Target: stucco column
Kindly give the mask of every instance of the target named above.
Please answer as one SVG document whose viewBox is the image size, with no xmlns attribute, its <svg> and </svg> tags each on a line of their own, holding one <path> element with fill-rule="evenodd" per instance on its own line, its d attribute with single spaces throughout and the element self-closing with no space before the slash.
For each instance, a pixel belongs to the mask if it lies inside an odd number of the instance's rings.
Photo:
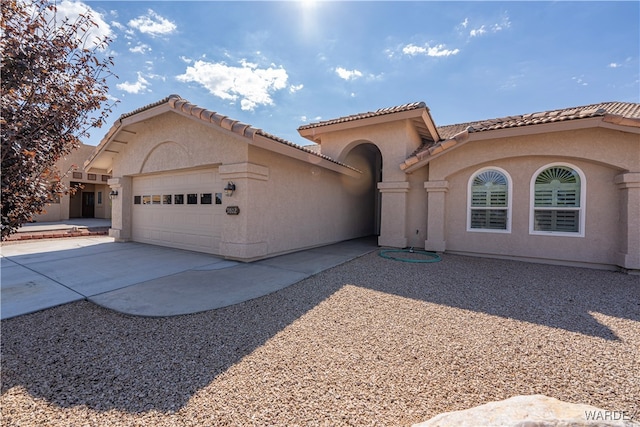
<svg viewBox="0 0 640 427">
<path fill-rule="evenodd" d="M 615 177 L 614 181 L 617 185 L 620 191 L 620 241 L 620 245 L 617 254 L 617 265 L 627 269 L 640 270 L 640 173 L 624 173 Z"/>
<path fill-rule="evenodd" d="M 265 166 L 244 162 L 232 164 L 221 165 L 219 169 L 220 179 L 224 186 L 229 180 L 235 184 L 236 190 L 231 197 L 224 196 L 222 201 L 226 211 L 223 215 L 220 249 L 220 255 L 228 258 L 249 261 L 266 256 L 268 252 L 268 246 L 266 230 L 268 218 L 265 218 L 264 212 L 268 203 L 276 203 L 276 201 L 268 200 L 268 192 L 266 186 L 269 179 L 269 169 Z M 226 210 L 229 206 L 236 206 L 240 209 L 238 215 L 229 215 Z"/>
<path fill-rule="evenodd" d="M 381 194 L 381 222 L 380 235 L 378 239 L 378 245 L 383 246 L 402 248 L 407 247 L 406 225 L 407 221 L 407 196 L 410 186 L 409 182 L 404 181 L 402 182 L 380 182 L 377 186 Z"/>
<path fill-rule="evenodd" d="M 114 237 L 116 242 L 123 242 L 131 240 L 132 220 L 132 205 L 133 201 L 132 186 L 132 177 L 117 177 L 108 179 L 108 184 L 112 192 L 117 190 L 118 194 L 111 201 L 112 217 L 111 215 L 112 223 L 109 233 L 109 237 Z"/>
<path fill-rule="evenodd" d="M 448 181 L 428 181 L 424 183 L 424 187 L 427 193 L 428 200 L 427 209 L 427 240 L 425 240 L 425 251 L 444 252 L 446 249 L 446 237 L 445 233 L 446 217 L 446 208 L 445 210 L 446 194 L 448 191 Z"/>
</svg>

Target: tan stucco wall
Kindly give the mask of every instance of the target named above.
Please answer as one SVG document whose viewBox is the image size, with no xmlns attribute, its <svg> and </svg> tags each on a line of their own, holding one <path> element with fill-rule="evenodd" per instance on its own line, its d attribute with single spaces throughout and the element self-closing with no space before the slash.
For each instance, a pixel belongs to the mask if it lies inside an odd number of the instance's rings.
<svg viewBox="0 0 640 427">
<path fill-rule="evenodd" d="M 360 127 L 329 133 L 322 135 L 321 153 L 343 162 L 352 148 L 364 142 L 369 142 L 377 146 L 383 156 L 383 182 L 403 182 L 407 179 L 405 174 L 398 167 L 411 153 L 419 147 L 422 142 L 417 132 L 407 120 Z"/>
<path fill-rule="evenodd" d="M 65 186 L 69 187 L 71 182 L 79 182 L 85 185 L 85 191 L 91 191 L 95 193 L 94 217 L 107 219 L 111 217 L 110 199 L 108 195 L 110 190 L 106 182 L 102 182 L 100 172 L 106 175 L 106 171 L 96 171 L 96 181 L 91 181 L 87 179 L 87 174 L 83 169 L 83 165 L 95 149 L 95 146 L 83 145 L 58 161 L 56 165 L 62 174 L 67 174 L 63 177 L 62 181 Z M 82 190 L 78 190 L 74 196 L 70 195 L 65 195 L 60 198 L 60 203 L 53 203 L 45 207 L 46 212 L 33 218 L 37 222 L 53 222 L 67 220 L 67 219 L 81 216 L 81 208 L 80 199 Z M 98 191 L 102 192 L 102 204 L 97 203 L 98 199 L 97 194 Z M 82 172 L 82 178 L 73 178 L 73 172 Z M 74 204 L 75 199 L 79 202 Z"/>
<path fill-rule="evenodd" d="M 619 265 L 621 242 L 634 228 L 640 234 L 640 228 L 627 222 L 620 213 L 628 208 L 621 201 L 622 194 L 615 178 L 624 172 L 640 170 L 639 136 L 606 129 L 590 129 L 478 141 L 471 141 L 430 162 L 429 181 L 446 181 L 448 188 L 445 197 L 445 215 L 428 219 L 435 222 L 443 221 L 446 250 L 451 252 L 518 257 L 549 262 L 590 263 L 597 265 Z M 586 179 L 585 237 L 572 237 L 529 234 L 530 196 L 530 185 L 532 177 L 539 168 L 554 162 L 564 162 L 575 166 L 583 172 Z M 510 233 L 472 232 L 466 230 L 467 218 L 467 191 L 469 179 L 478 169 L 489 166 L 499 167 L 508 172 L 512 179 L 512 228 Z"/>
<path fill-rule="evenodd" d="M 372 184 L 364 182 L 365 178 L 354 178 L 325 169 L 312 164 L 285 157 L 263 149 L 250 147 L 249 164 L 262 166 L 269 179 L 235 180 L 239 195 L 244 191 L 250 192 L 240 205 L 241 211 L 249 222 L 247 226 L 247 241 L 252 242 L 265 241 L 268 254 L 282 253 L 296 249 L 320 245 L 372 234 L 370 218 L 374 215 L 369 209 L 366 187 Z M 229 215 L 226 219 L 227 223 L 242 220 L 243 215 L 235 217 Z M 239 235 L 241 233 L 229 233 L 227 240 Z M 248 184 L 250 188 L 243 188 Z"/>
<path fill-rule="evenodd" d="M 136 132 L 136 135 L 128 138 L 128 144 L 118 147 L 119 153 L 114 156 L 113 171 L 113 176 L 129 176 L 153 172 L 197 167 L 207 165 L 238 162 L 246 158 L 248 148 L 246 143 L 241 142 L 237 135 L 214 130 L 195 120 L 188 119 L 176 113 L 168 112 L 139 123 L 134 124 L 126 129 Z"/>
<path fill-rule="evenodd" d="M 219 255 L 246 261 L 371 234 L 369 217 L 372 213 L 363 208 L 364 204 L 357 194 L 360 180 L 319 166 L 320 159 L 314 156 L 308 157 L 318 162 L 307 162 L 291 158 L 250 144 L 244 137 L 199 123 L 195 120 L 172 113 L 167 113 L 130 126 L 125 130 L 135 132 L 114 159 L 112 187 L 120 193 L 115 201 L 111 235 L 120 240 L 131 239 L 132 180 L 141 175 L 209 166 L 218 166 L 221 184 L 234 181 L 237 189 L 231 197 L 223 197 L 223 207 L 239 206 L 240 215 L 222 215 Z M 221 188 L 212 191 L 222 192 Z"/>
<path fill-rule="evenodd" d="M 381 229 L 378 241 L 381 246 L 403 247 L 410 246 L 420 246 L 426 237 L 426 212 L 427 204 L 424 194 L 423 182 L 427 179 L 427 168 L 423 168 L 410 175 L 405 174 L 398 166 L 402 162 L 422 144 L 421 138 L 408 119 L 393 122 L 383 123 L 331 132 L 322 135 L 321 148 L 322 153 L 342 161 L 349 161 L 349 153 L 360 144 L 367 143 L 375 145 L 380 151 L 382 158 L 382 180 L 377 187 L 381 195 Z"/>
</svg>

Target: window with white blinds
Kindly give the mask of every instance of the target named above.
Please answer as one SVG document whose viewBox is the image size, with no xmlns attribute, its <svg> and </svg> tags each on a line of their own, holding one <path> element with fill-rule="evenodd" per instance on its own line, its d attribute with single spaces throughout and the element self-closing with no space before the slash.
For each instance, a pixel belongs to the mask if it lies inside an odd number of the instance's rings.
<svg viewBox="0 0 640 427">
<path fill-rule="evenodd" d="M 583 235 L 584 213 L 584 179 L 581 172 L 573 166 L 561 164 L 554 164 L 543 168 L 534 175 L 532 183 L 532 209 L 530 231 L 537 234 L 544 233 L 578 235 Z"/>
<path fill-rule="evenodd" d="M 469 204 L 467 226 L 467 231 L 482 231 L 505 232 L 510 231 L 510 213 L 511 181 L 509 176 L 504 170 L 492 167 L 479 170 L 469 179 L 469 188 L 468 192 Z"/>
</svg>

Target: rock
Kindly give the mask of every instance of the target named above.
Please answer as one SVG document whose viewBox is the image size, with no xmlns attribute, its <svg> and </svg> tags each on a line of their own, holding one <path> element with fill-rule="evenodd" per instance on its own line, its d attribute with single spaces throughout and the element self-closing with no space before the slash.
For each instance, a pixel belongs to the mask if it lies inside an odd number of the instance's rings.
<svg viewBox="0 0 640 427">
<path fill-rule="evenodd" d="M 640 414 L 635 414 L 636 408 L 630 408 L 613 411 L 600 409 L 589 405 L 568 403 L 542 395 L 530 395 L 513 397 L 502 401 L 492 402 L 470 409 L 440 414 L 427 421 L 414 425 L 414 427 L 498 427 L 607 427 L 630 426 L 640 427 Z"/>
</svg>

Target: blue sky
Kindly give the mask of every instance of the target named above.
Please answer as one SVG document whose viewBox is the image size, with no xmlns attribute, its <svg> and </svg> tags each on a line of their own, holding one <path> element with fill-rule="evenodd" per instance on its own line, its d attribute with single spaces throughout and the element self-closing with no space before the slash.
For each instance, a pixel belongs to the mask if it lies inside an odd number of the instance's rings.
<svg viewBox="0 0 640 427">
<path fill-rule="evenodd" d="M 82 4 L 58 1 L 60 11 L 71 14 L 83 5 L 92 9 L 103 32 L 114 38 L 107 53 L 114 56 L 116 79 L 110 80 L 110 96 L 120 101 L 108 120 L 108 127 L 94 130 L 88 144 L 96 145 L 119 116 L 175 93 L 196 104 L 254 126 L 298 144 L 309 143 L 295 131 L 300 125 L 417 101 L 427 102 L 437 126 L 607 101 L 640 102 L 640 2 L 360 2 L 287 1 L 283 2 L 151 1 L 86 1 Z"/>
</svg>

